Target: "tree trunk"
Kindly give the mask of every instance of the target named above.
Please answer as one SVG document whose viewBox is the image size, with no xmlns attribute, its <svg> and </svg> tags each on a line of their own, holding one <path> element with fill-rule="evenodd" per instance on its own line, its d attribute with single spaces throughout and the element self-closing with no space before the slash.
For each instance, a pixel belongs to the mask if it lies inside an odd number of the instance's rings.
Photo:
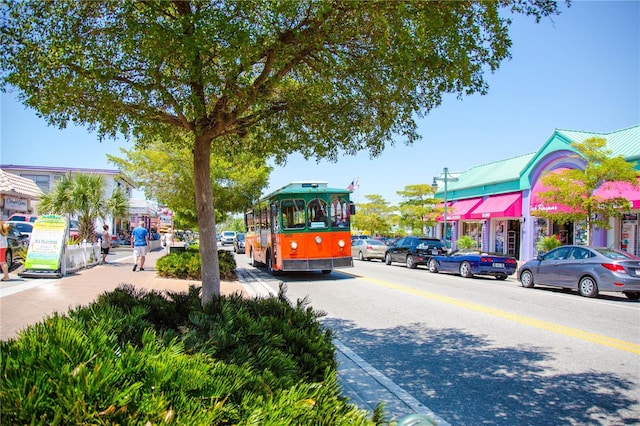
<svg viewBox="0 0 640 426">
<path fill-rule="evenodd" d="M 212 189 L 210 171 L 211 140 L 197 135 L 193 149 L 194 169 L 194 178 L 197 218 L 199 229 L 199 249 L 201 257 L 201 267 L 202 285 L 201 302 L 203 306 L 211 302 L 214 296 L 220 294 L 220 276 L 217 249 L 217 242 L 215 236 L 215 212 L 213 204 Z"/>
</svg>

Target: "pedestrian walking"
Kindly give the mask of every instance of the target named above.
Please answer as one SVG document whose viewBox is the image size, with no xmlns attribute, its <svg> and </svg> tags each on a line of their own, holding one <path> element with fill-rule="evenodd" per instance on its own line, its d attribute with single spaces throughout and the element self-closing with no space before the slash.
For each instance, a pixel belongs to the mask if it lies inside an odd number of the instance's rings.
<svg viewBox="0 0 640 426">
<path fill-rule="evenodd" d="M 2 271 L 3 275 L 2 281 L 10 281 L 9 270 L 9 266 L 7 263 L 6 256 L 8 244 L 7 237 L 6 237 L 10 229 L 10 225 L 4 221 L 0 221 L 0 267 Z"/>
<path fill-rule="evenodd" d="M 111 235 L 109 232 L 109 227 L 106 223 L 103 226 L 103 232 L 101 238 L 101 244 L 102 262 L 100 262 L 104 264 L 108 262 L 106 262 L 106 258 L 109 253 L 111 245 Z"/>
<path fill-rule="evenodd" d="M 133 253 L 134 261 L 133 271 L 135 272 L 139 266 L 140 270 L 140 271 L 144 271 L 144 266 L 146 255 L 147 250 L 149 243 L 149 233 L 146 228 L 144 228 L 142 221 L 138 221 L 138 226 L 133 229 L 131 235 L 131 245 L 133 249 Z M 139 259 L 139 265 L 138 264 Z"/>
</svg>

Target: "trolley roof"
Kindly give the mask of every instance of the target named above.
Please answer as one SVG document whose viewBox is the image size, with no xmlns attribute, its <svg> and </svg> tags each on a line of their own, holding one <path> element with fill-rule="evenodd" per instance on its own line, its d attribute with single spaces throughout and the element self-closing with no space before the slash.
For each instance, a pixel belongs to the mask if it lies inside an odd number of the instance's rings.
<svg viewBox="0 0 640 426">
<path fill-rule="evenodd" d="M 263 199 L 271 198 L 277 195 L 288 194 L 315 193 L 329 193 L 350 194 L 349 190 L 345 188 L 328 188 L 328 181 L 294 181 L 264 196 Z"/>
</svg>

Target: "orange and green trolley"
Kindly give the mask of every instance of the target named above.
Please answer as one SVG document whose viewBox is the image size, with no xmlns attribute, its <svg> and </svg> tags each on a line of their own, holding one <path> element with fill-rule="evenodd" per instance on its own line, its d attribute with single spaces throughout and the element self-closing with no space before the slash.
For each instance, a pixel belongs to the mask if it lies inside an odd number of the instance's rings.
<svg viewBox="0 0 640 426">
<path fill-rule="evenodd" d="M 269 273 L 275 275 L 281 272 L 294 271 L 321 271 L 328 274 L 335 268 L 352 267 L 350 219 L 355 212 L 355 206 L 350 200 L 350 191 L 346 189 L 329 188 L 327 182 L 317 181 L 302 181 L 291 183 L 265 196 L 244 214 L 247 231 L 245 238 L 246 252 L 252 266 L 265 265 Z"/>
</svg>

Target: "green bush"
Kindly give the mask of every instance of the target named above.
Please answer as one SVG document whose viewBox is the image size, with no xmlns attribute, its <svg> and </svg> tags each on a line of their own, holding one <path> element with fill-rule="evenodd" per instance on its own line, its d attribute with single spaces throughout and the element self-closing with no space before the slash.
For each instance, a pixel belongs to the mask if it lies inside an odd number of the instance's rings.
<svg viewBox="0 0 640 426">
<path fill-rule="evenodd" d="M 561 245 L 559 238 L 555 235 L 551 236 L 546 236 L 539 239 L 536 245 L 537 248 L 540 253 L 545 253 Z"/>
<path fill-rule="evenodd" d="M 17 338 L 0 343 L 0 413 L 3 424 L 125 424 L 136 425 L 169 423 L 195 425 L 299 424 L 356 425 L 381 424 L 377 418 L 367 419 L 366 414 L 340 397 L 331 332 L 322 328 L 318 320 L 321 314 L 310 309 L 304 300 L 291 307 L 282 290 L 277 298 L 248 300 L 239 296 L 219 297 L 205 307 L 201 307 L 198 288 L 192 287 L 187 294 L 136 290 L 130 286 L 122 286 L 112 292 L 103 294 L 91 305 L 70 311 L 66 316 L 56 314 L 22 331 Z"/>
<path fill-rule="evenodd" d="M 457 248 L 461 250 L 465 250 L 477 247 L 477 245 L 476 241 L 469 236 L 465 235 L 461 237 L 456 241 Z"/>
<path fill-rule="evenodd" d="M 201 280 L 201 258 L 198 250 L 190 247 L 183 252 L 177 252 L 171 253 L 160 258 L 156 262 L 156 270 L 158 275 L 162 277 L 195 280 Z M 218 254 L 220 277 L 223 280 L 236 280 L 237 278 L 235 271 L 237 266 L 233 253 L 226 250 L 218 250 Z"/>
</svg>

